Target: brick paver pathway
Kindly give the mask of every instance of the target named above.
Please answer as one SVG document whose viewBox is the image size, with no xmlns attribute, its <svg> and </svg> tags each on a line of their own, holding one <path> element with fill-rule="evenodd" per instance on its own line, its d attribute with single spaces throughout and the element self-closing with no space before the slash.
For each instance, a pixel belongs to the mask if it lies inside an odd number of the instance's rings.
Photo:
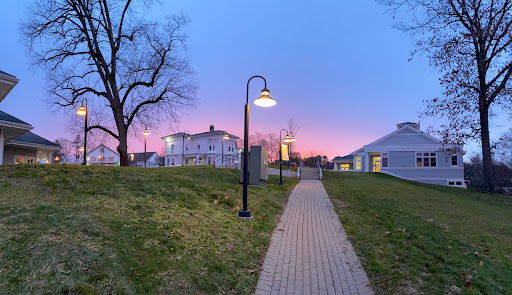
<svg viewBox="0 0 512 295">
<path fill-rule="evenodd" d="M 369 285 L 369 281 L 348 239 L 321 181 L 317 180 L 302 180 L 292 192 L 280 222 L 273 234 L 271 244 L 268 250 L 255 294 L 341 294 L 346 295 L 365 294 L 374 294 Z"/>
</svg>

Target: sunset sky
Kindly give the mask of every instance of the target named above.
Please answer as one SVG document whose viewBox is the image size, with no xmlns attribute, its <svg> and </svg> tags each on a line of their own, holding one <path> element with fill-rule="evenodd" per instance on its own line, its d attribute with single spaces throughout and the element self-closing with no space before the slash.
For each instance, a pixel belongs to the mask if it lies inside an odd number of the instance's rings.
<svg viewBox="0 0 512 295">
<path fill-rule="evenodd" d="M 252 75 L 266 76 L 271 96 L 277 101 L 277 107 L 265 109 L 251 105 L 250 128 L 251 134 L 258 131 L 278 133 L 280 129 L 285 128 L 288 118 L 294 118 L 301 126 L 295 147 L 305 156 L 311 152 L 325 154 L 331 158 L 348 153 L 394 130 L 399 122 L 416 121 L 423 108 L 422 100 L 432 98 L 441 94 L 436 70 L 428 66 L 427 56 L 419 56 L 408 62 L 414 43 L 409 36 L 393 28 L 393 19 L 373 0 L 345 1 L 238 1 L 165 1 L 153 7 L 152 17 L 163 19 L 167 15 L 180 12 L 187 13 L 192 21 L 187 28 L 189 52 L 199 86 L 197 107 L 187 112 L 179 125 L 163 126 L 158 130 L 152 130 L 148 140 L 148 150 L 161 152 L 164 142 L 160 137 L 182 130 L 197 133 L 207 131 L 210 125 L 242 137 L 246 82 Z M 64 126 L 66 122 L 64 114 L 52 115 L 43 101 L 45 76 L 43 72 L 30 69 L 18 29 L 26 3 L 22 1 L 5 1 L 0 12 L 0 29 L 2 33 L 2 44 L 0 48 L 0 69 L 18 77 L 21 81 L 0 105 L 1 109 L 35 126 L 34 132 L 50 140 L 62 137 L 75 137 Z M 129 143 L 129 152 L 143 151 L 143 139 L 132 138 Z M 264 84 L 256 79 L 251 86 L 251 102 L 257 97 Z M 435 120 L 421 122 L 423 131 Z"/>
</svg>

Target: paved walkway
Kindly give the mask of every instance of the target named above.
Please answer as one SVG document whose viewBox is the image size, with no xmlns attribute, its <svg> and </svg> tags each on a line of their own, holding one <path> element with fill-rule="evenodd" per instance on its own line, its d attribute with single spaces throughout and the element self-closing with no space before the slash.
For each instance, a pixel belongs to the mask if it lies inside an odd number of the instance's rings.
<svg viewBox="0 0 512 295">
<path fill-rule="evenodd" d="M 256 295 L 271 294 L 334 294 L 352 295 L 359 294 L 374 294 L 369 285 L 369 281 L 348 239 L 321 181 L 317 180 L 302 180 L 295 188 L 290 197 L 281 220 L 273 234 L 271 244 L 265 258 L 261 275 L 257 286 Z"/>
</svg>

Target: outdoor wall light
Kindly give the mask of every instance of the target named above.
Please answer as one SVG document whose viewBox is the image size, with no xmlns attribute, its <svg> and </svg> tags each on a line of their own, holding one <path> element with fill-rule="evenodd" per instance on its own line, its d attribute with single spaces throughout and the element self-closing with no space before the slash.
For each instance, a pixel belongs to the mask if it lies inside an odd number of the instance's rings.
<svg viewBox="0 0 512 295">
<path fill-rule="evenodd" d="M 223 139 L 229 139 L 229 137 L 226 133 L 223 137 Z"/>
<path fill-rule="evenodd" d="M 269 96 L 269 90 L 266 88 L 264 88 L 261 92 L 261 96 L 254 101 L 254 104 L 261 107 L 272 107 L 276 105 L 276 101 Z"/>
</svg>

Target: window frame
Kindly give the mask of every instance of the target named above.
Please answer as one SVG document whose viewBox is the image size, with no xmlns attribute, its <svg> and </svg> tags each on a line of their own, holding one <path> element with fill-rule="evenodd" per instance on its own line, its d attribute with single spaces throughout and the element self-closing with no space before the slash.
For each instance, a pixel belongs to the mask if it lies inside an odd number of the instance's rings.
<svg viewBox="0 0 512 295">
<path fill-rule="evenodd" d="M 357 171 L 361 171 L 362 169 L 362 158 L 361 156 L 357 156 L 356 155 L 354 164 L 355 166 L 355 170 Z"/>
<path fill-rule="evenodd" d="M 450 156 L 450 161 L 451 167 L 458 167 L 458 155 L 456 154 Z M 456 163 L 455 165 L 453 164 L 454 160 L 454 156 L 455 158 Z"/>
<path fill-rule="evenodd" d="M 389 168 L 390 164 L 389 166 L 389 152 L 383 152 L 380 154 L 381 162 L 381 168 Z M 388 160 L 386 162 L 386 166 L 384 166 L 384 159 Z"/>
<path fill-rule="evenodd" d="M 414 167 L 419 168 L 435 168 L 433 169 L 440 167 L 436 164 L 438 163 L 437 158 L 437 152 L 417 152 L 416 150 L 414 160 L 415 160 L 414 165 Z M 419 162 L 418 159 L 421 159 L 421 165 L 418 165 Z M 425 163 L 429 163 L 426 167 Z M 436 154 L 433 157 L 432 154 Z M 434 163 L 436 165 L 431 165 Z M 417 154 L 422 154 L 420 155 Z"/>
</svg>

